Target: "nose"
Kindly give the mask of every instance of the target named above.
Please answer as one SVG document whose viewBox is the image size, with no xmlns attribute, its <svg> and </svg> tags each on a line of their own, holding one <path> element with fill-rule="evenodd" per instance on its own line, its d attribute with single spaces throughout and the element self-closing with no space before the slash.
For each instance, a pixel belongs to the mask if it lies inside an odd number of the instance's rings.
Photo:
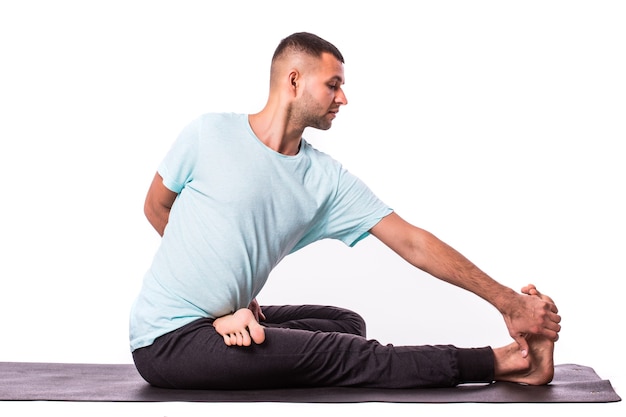
<svg viewBox="0 0 626 417">
<path fill-rule="evenodd" d="M 335 97 L 335 102 L 341 105 L 347 105 L 348 103 L 347 98 L 343 90 L 344 89 L 338 89 L 337 93 Z"/>
</svg>

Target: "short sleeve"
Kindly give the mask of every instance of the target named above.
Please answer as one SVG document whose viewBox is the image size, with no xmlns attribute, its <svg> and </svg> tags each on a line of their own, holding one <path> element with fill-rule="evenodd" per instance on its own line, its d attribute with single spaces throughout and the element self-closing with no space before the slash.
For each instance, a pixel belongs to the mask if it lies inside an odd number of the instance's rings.
<svg viewBox="0 0 626 417">
<path fill-rule="evenodd" d="M 197 157 L 198 144 L 199 138 L 199 120 L 195 120 L 184 128 L 158 167 L 158 172 L 163 179 L 163 184 L 173 192 L 180 193 L 187 183 L 192 180 Z"/>
<path fill-rule="evenodd" d="M 391 213 L 392 209 L 379 199 L 363 181 L 343 168 L 340 173 L 337 190 L 328 211 L 325 223 L 325 235 L 330 238 L 339 239 L 349 246 L 353 246 L 362 239 L 369 235 L 369 230 L 374 226 L 384 217 Z"/>
</svg>

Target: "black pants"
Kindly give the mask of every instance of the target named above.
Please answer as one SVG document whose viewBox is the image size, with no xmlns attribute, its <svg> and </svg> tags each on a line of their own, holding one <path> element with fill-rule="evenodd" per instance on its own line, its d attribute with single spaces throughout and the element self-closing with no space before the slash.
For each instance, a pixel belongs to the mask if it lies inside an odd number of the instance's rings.
<svg viewBox="0 0 626 417">
<path fill-rule="evenodd" d="M 200 319 L 156 339 L 152 345 L 135 350 L 133 356 L 137 369 L 144 379 L 152 385 L 167 388 L 194 389 L 251 389 L 297 387 L 346 386 L 397 388 L 424 387 L 448 387 L 470 382 L 492 382 L 494 369 L 492 348 L 461 349 L 450 345 L 428 346 L 401 346 L 385 345 L 365 338 L 365 323 L 359 315 L 351 311 L 334 307 L 308 306 L 263 306 L 266 339 L 262 344 L 245 347 L 227 346 L 212 325 L 213 319 Z"/>
</svg>

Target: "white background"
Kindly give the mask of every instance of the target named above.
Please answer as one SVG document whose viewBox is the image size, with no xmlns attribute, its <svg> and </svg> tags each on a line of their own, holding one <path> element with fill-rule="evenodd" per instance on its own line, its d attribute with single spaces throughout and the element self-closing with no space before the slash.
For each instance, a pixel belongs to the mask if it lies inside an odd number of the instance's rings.
<svg viewBox="0 0 626 417">
<path fill-rule="evenodd" d="M 389 0 L 383 2 L 203 1 L 4 1 L 0 3 L 0 177 L 4 188 L 0 198 L 0 311 L 3 333 L 0 345 L 0 361 L 131 363 L 127 334 L 128 311 L 160 239 L 142 216 L 143 199 L 158 164 L 182 127 L 201 113 L 212 111 L 257 112 L 266 102 L 270 56 L 281 38 L 297 31 L 312 31 L 337 45 L 344 55 L 348 103 L 328 132 L 306 131 L 309 142 L 343 162 L 402 216 L 454 246 L 499 281 L 518 290 L 530 281 L 555 299 L 564 319 L 554 362 L 591 366 L 623 396 L 626 386 L 622 349 L 624 258 L 626 224 L 624 142 L 626 138 L 626 8 L 621 1 L 451 1 L 409 2 Z M 369 321 L 369 337 L 393 344 L 452 343 L 461 346 L 503 345 L 510 341 L 498 311 L 480 299 L 414 270 L 371 237 L 351 250 L 338 242 L 319 242 L 281 263 L 259 298 L 262 303 L 329 303 L 356 309 Z M 615 416 L 623 403 L 579 405 L 434 405 L 365 404 L 343 405 L 259 404 L 100 404 L 0 402 L 0 412 L 78 415 L 206 415 L 218 412 L 268 414 L 279 412 L 306 414 L 376 411 L 410 415 L 428 412 L 456 414 L 470 410 L 509 414 L 579 410 Z"/>
</svg>

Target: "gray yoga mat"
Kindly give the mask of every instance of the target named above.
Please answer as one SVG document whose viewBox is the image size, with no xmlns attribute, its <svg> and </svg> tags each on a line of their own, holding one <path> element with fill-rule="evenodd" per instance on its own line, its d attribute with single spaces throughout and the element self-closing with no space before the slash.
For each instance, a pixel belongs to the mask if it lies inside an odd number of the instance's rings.
<svg viewBox="0 0 626 417">
<path fill-rule="evenodd" d="M 323 388 L 304 388 L 257 390 L 183 390 L 163 389 L 150 386 L 141 378 L 132 364 L 95 364 L 0 362 L 0 400 L 28 401 L 32 400 L 49 401 L 134 402 L 267 402 L 322 403 L 390 402 L 399 403 L 460 403 L 464 402 L 487 403 L 558 403 L 615 402 L 621 400 L 608 380 L 601 379 L 592 368 L 574 364 L 556 365 L 554 381 L 547 386 L 526 386 L 512 383 L 470 384 L 452 388 L 422 389 L 382 389 L 337 387 Z"/>
</svg>

